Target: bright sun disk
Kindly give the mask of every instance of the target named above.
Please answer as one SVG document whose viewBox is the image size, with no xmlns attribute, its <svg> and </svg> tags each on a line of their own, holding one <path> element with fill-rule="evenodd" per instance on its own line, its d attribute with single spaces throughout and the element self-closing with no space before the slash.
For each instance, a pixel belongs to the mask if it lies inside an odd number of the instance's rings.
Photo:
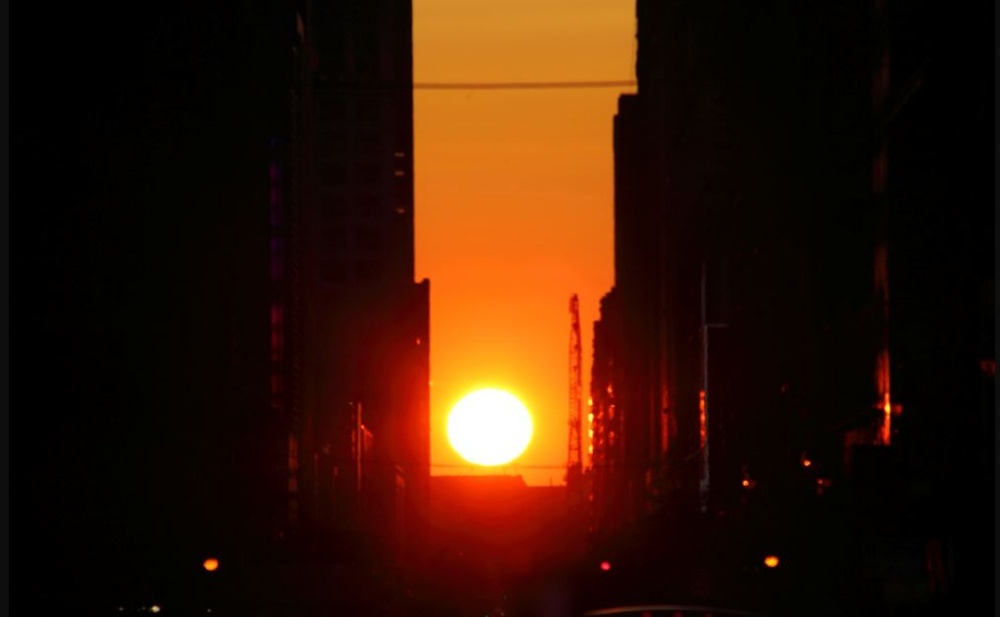
<svg viewBox="0 0 1000 617">
<path fill-rule="evenodd" d="M 500 389 L 486 388 L 469 393 L 453 407 L 448 419 L 447 431 L 449 441 L 458 454 L 471 463 L 484 466 L 494 466 L 506 464 L 520 456 L 531 440 L 533 429 L 531 417 L 527 409 L 516 396 Z"/>
</svg>

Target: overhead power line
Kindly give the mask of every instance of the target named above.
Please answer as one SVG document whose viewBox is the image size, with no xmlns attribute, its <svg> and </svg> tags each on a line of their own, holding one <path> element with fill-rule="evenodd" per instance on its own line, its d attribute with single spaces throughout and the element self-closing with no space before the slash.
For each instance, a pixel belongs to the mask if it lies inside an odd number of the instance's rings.
<svg viewBox="0 0 1000 617">
<path fill-rule="evenodd" d="M 413 84 L 414 90 L 530 90 L 575 89 L 616 88 L 627 88 L 636 86 L 636 80 L 610 80 L 606 81 L 550 81 L 528 82 L 426 82 Z"/>
</svg>

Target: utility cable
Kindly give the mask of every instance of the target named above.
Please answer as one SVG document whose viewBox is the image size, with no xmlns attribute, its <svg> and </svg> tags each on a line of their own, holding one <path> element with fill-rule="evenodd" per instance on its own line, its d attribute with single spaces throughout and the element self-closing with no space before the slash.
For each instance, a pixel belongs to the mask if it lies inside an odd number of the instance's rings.
<svg viewBox="0 0 1000 617">
<path fill-rule="evenodd" d="M 538 90 L 571 89 L 620 88 L 635 87 L 637 82 L 633 80 L 608 80 L 604 81 L 550 81 L 528 82 L 419 82 L 413 84 L 413 90 Z"/>
</svg>

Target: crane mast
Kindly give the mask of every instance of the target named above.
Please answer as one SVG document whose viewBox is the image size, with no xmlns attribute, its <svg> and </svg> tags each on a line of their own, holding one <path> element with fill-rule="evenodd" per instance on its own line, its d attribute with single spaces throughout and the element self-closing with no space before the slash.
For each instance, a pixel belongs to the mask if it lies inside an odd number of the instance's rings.
<svg viewBox="0 0 1000 617">
<path fill-rule="evenodd" d="M 572 484 L 579 480 L 582 470 L 582 445 L 581 440 L 582 398 L 581 338 L 580 334 L 579 303 L 577 295 L 573 294 L 570 299 L 569 307 L 571 318 L 569 353 L 569 432 L 567 470 L 567 484 Z"/>
</svg>

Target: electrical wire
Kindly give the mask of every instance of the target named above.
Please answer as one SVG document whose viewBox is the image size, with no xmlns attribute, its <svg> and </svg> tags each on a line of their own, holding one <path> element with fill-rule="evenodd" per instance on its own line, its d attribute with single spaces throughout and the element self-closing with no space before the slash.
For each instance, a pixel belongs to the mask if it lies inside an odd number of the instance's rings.
<svg viewBox="0 0 1000 617">
<path fill-rule="evenodd" d="M 538 90 L 571 89 L 620 88 L 636 87 L 636 80 L 606 80 L 604 81 L 549 81 L 527 82 L 418 82 L 413 84 L 413 90 Z"/>
</svg>

